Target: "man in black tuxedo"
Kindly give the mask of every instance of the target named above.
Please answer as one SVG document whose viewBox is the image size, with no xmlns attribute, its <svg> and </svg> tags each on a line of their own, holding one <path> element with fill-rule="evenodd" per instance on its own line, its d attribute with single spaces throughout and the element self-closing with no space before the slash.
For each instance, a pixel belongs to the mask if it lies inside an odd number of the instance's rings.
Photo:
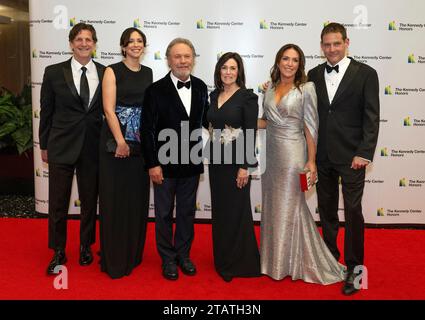
<svg viewBox="0 0 425 320">
<path fill-rule="evenodd" d="M 189 136 L 196 130 L 201 131 L 208 107 L 208 93 L 206 84 L 201 80 L 191 75 L 195 57 L 195 49 L 189 40 L 181 38 L 175 38 L 168 46 L 166 53 L 168 64 L 171 70 L 165 77 L 154 83 L 146 90 L 144 106 L 142 112 L 142 142 L 144 150 L 145 159 L 151 180 L 154 184 L 154 194 L 157 248 L 162 260 L 162 266 L 163 276 L 167 279 L 175 281 L 178 277 L 177 264 L 186 275 L 195 275 L 196 268 L 190 257 L 190 250 L 194 236 L 194 220 L 196 208 L 196 196 L 200 175 L 203 171 L 203 163 L 194 161 L 190 157 L 190 152 L 198 143 L 202 143 L 202 135 L 195 141 L 190 141 Z M 176 199 L 176 227 L 173 237 L 172 218 L 175 197 Z M 167 131 L 175 136 L 176 140 L 165 141 L 160 137 Z M 168 148 L 172 159 L 167 159 L 167 152 L 162 152 Z M 182 134 L 185 130 L 188 135 Z"/>
<path fill-rule="evenodd" d="M 379 128 L 379 86 L 377 73 L 373 68 L 346 56 L 349 44 L 345 27 L 337 23 L 329 23 L 321 32 L 321 47 L 328 61 L 311 70 L 308 75 L 309 80 L 315 83 L 318 98 L 319 128 L 317 152 L 318 178 L 317 192 L 319 213 L 323 230 L 324 241 L 337 260 L 341 257 L 337 247 L 339 190 L 338 181 L 341 176 L 342 192 L 344 200 L 345 222 L 344 256 L 347 267 L 347 274 L 342 292 L 347 295 L 352 294 L 358 291 L 354 284 L 356 276 L 354 270 L 356 266 L 362 266 L 364 262 L 364 221 L 361 204 L 364 186 L 365 168 L 373 159 L 377 141 Z"/>
<path fill-rule="evenodd" d="M 67 215 L 69 206 L 74 170 L 76 170 L 79 196 L 81 203 L 80 248 L 80 265 L 89 265 L 93 259 L 90 247 L 95 241 L 95 228 L 98 192 L 98 166 L 99 138 L 102 119 L 102 108 L 101 83 L 105 66 L 92 61 L 91 55 L 97 41 L 96 32 L 92 25 L 79 23 L 72 28 L 69 34 L 69 41 L 73 54 L 72 58 L 64 62 L 46 67 L 41 89 L 39 138 L 42 160 L 49 164 L 49 247 L 55 251 L 52 259 L 47 269 L 47 274 L 53 274 L 56 266 L 64 264 L 67 260 L 65 252 L 67 233 Z"/>
</svg>

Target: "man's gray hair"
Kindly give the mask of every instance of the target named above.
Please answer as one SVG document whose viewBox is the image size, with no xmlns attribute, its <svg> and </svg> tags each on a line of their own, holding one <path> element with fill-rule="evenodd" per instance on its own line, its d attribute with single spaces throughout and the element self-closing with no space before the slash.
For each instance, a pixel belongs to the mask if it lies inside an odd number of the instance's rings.
<svg viewBox="0 0 425 320">
<path fill-rule="evenodd" d="M 169 58 L 169 55 L 172 47 L 177 44 L 184 44 L 190 47 L 194 58 L 196 57 L 196 54 L 195 49 L 191 41 L 187 39 L 183 38 L 176 38 L 170 42 L 167 48 L 166 53 L 166 57 Z"/>
</svg>

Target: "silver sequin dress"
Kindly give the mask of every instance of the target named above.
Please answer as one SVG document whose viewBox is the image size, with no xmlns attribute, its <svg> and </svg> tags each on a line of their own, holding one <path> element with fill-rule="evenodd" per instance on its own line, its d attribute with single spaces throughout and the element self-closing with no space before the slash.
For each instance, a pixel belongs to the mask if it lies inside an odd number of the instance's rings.
<svg viewBox="0 0 425 320">
<path fill-rule="evenodd" d="M 344 266 L 338 263 L 329 251 L 321 237 L 305 200 L 305 194 L 300 190 L 299 174 L 303 169 L 307 160 L 307 150 L 304 129 L 304 123 L 317 143 L 318 127 L 317 99 L 313 82 L 308 82 L 301 87 L 301 92 L 294 87 L 275 105 L 275 90 L 271 85 L 265 94 L 263 104 L 264 114 L 263 118 L 267 119 L 266 166 L 265 172 L 262 176 L 262 205 L 260 250 L 261 260 L 261 272 L 276 280 L 280 280 L 287 276 L 291 276 L 293 280 L 301 279 L 307 282 L 326 284 L 341 282 L 344 278 Z"/>
</svg>

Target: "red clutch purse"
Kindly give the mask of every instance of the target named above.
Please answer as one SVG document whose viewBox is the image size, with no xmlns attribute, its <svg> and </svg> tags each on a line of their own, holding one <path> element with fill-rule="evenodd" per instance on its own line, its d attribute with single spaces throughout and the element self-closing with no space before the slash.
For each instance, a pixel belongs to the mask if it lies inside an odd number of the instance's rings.
<svg viewBox="0 0 425 320">
<path fill-rule="evenodd" d="M 311 172 L 309 171 L 303 171 L 299 173 L 300 181 L 301 191 L 304 192 L 308 191 L 318 180 L 317 181 L 317 176 L 315 181 L 312 181 L 311 176 Z"/>
</svg>

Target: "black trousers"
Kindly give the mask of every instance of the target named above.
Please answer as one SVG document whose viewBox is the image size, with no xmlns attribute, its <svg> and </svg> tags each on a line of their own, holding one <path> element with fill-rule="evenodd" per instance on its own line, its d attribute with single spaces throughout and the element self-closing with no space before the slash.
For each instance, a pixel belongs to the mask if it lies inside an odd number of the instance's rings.
<svg viewBox="0 0 425 320">
<path fill-rule="evenodd" d="M 318 182 L 317 186 L 318 208 L 322 226 L 324 241 L 336 259 L 339 259 L 340 253 L 337 247 L 337 237 L 339 226 L 338 210 L 339 198 L 339 177 L 341 177 L 342 191 L 344 203 L 345 225 L 344 252 L 344 258 L 348 269 L 352 270 L 358 265 L 363 265 L 364 261 L 364 218 L 362 212 L 362 197 L 364 188 L 365 168 L 356 170 L 350 168 L 350 165 L 338 165 L 327 162 L 318 163 Z"/>
<path fill-rule="evenodd" d="M 89 246 L 95 242 L 96 219 L 98 192 L 98 161 L 94 160 L 93 156 L 88 156 L 82 153 L 76 163 L 72 165 L 66 164 L 49 163 L 49 217 L 48 222 L 49 226 L 48 247 L 55 250 L 66 248 L 67 232 L 67 218 L 71 193 L 74 170 L 76 171 L 79 199 L 81 203 L 80 241 L 80 245 Z"/>
<path fill-rule="evenodd" d="M 186 178 L 164 178 L 162 185 L 154 184 L 155 221 L 156 223 L 156 237 L 157 249 L 164 264 L 171 261 L 176 261 L 179 259 L 189 258 L 191 246 L 194 238 L 194 221 L 196 209 L 196 197 L 199 181 L 199 175 Z M 173 220 L 174 200 L 176 200 L 176 222 L 175 231 L 173 237 Z"/>
</svg>

